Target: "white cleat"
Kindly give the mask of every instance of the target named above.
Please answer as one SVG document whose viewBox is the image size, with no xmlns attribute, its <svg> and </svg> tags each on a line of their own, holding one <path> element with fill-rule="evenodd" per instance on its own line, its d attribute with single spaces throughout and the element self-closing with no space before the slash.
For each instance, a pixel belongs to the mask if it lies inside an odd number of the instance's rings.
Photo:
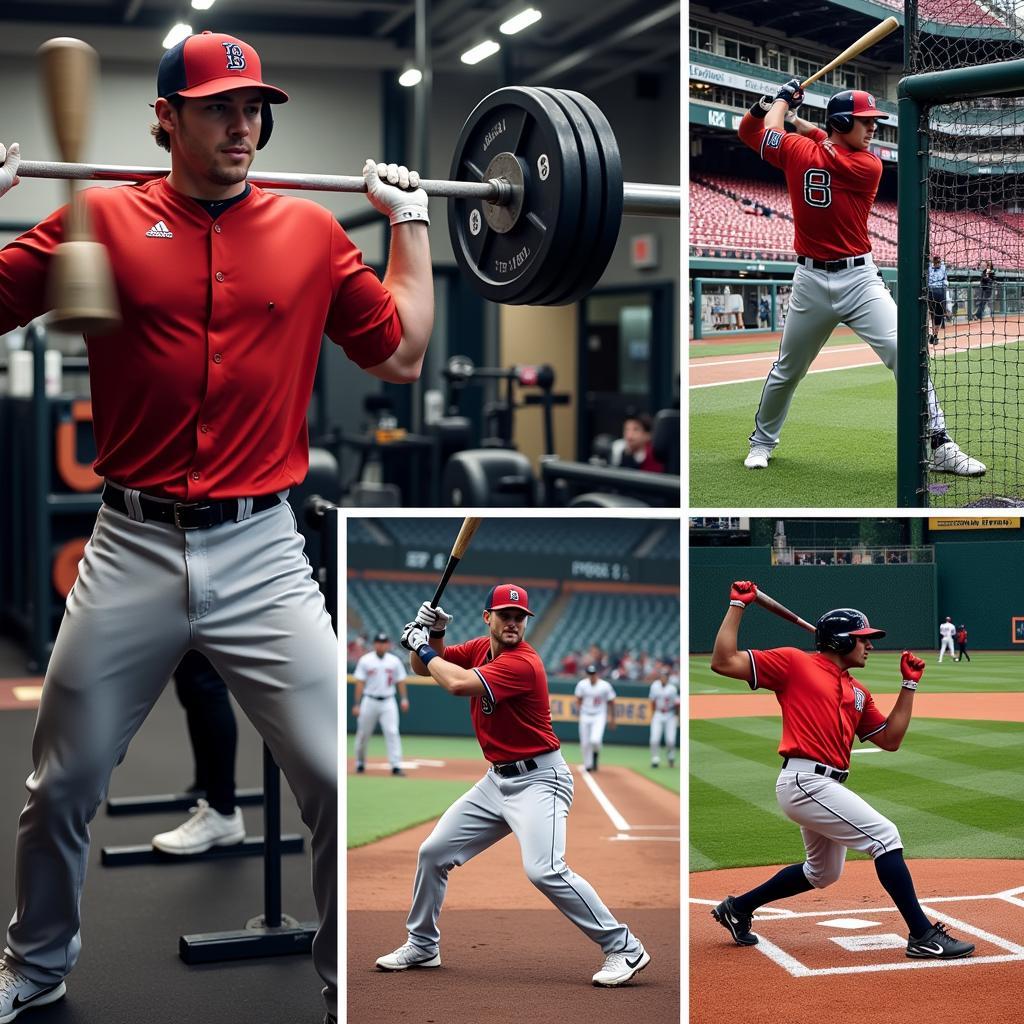
<svg viewBox="0 0 1024 1024">
<path fill-rule="evenodd" d="M 601 970 L 593 976 L 592 982 L 595 986 L 608 987 L 614 987 L 622 985 L 628 982 L 649 964 L 651 957 L 641 944 L 638 950 L 631 953 L 620 952 L 608 955 Z"/>
<path fill-rule="evenodd" d="M 222 815 L 210 806 L 206 800 L 199 799 L 196 807 L 192 809 L 192 816 L 175 830 L 153 836 L 152 846 L 163 853 L 183 856 L 201 854 L 215 846 L 236 845 L 245 839 L 246 832 L 240 808 L 236 807 L 232 815 Z"/>
<path fill-rule="evenodd" d="M 935 449 L 932 453 L 930 469 L 937 472 L 945 472 L 963 476 L 978 476 L 985 473 L 987 467 L 981 462 L 964 453 L 954 441 L 948 441 Z"/>
<path fill-rule="evenodd" d="M 761 445 L 753 445 L 744 461 L 744 466 L 749 469 L 767 469 L 771 455 L 771 448 Z"/>
<path fill-rule="evenodd" d="M 391 953 L 376 959 L 376 966 L 380 969 L 386 971 L 400 971 L 412 968 L 435 968 L 441 966 L 440 953 L 430 954 L 408 942 Z"/>
</svg>

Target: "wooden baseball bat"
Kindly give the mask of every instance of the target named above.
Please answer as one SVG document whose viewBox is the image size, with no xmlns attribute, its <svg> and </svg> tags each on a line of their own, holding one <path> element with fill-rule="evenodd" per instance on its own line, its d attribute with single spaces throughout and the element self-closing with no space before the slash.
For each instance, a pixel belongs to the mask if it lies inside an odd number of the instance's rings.
<svg viewBox="0 0 1024 1024">
<path fill-rule="evenodd" d="M 889 17 L 871 29 L 829 63 L 801 84 L 801 88 L 806 88 L 834 69 L 858 56 L 897 29 L 900 25 L 895 17 Z"/>
<path fill-rule="evenodd" d="M 758 589 L 755 598 L 755 602 L 766 610 L 812 633 L 815 633 L 815 626 L 800 617 L 777 601 Z"/>
<path fill-rule="evenodd" d="M 431 607 L 436 608 L 449 581 L 482 521 L 482 517 L 465 517 L 453 546 L 443 574 L 439 582 L 431 601 Z"/>
<path fill-rule="evenodd" d="M 94 334 L 102 334 L 119 326 L 121 320 L 109 261 L 105 248 L 92 239 L 85 205 L 78 194 L 75 182 L 69 180 L 69 206 L 66 225 L 66 241 L 59 245 L 52 259 L 48 284 L 50 305 L 53 311 L 49 323 L 59 329 Z M 83 41 L 68 36 L 46 41 L 37 51 L 50 112 L 51 125 L 63 160 L 79 162 L 90 128 L 89 122 L 98 63 L 97 51 Z"/>
</svg>

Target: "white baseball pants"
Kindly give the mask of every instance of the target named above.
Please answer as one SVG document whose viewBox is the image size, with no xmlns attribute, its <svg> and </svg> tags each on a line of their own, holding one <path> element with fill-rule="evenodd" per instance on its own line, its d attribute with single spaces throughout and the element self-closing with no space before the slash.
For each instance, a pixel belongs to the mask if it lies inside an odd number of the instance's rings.
<svg viewBox="0 0 1024 1024">
<path fill-rule="evenodd" d="M 375 698 L 364 695 L 360 704 L 355 743 L 355 759 L 357 764 L 365 764 L 368 742 L 379 721 L 385 741 L 389 764 L 392 769 L 400 767 L 402 754 L 399 730 L 399 711 L 397 702 L 394 696 L 382 699 Z"/>
<path fill-rule="evenodd" d="M 797 386 L 836 327 L 844 322 L 872 348 L 884 364 L 895 374 L 897 363 L 897 305 L 868 255 L 864 266 L 833 272 L 797 266 L 778 358 L 767 376 L 755 418 L 755 428 L 749 439 L 751 444 L 773 448 L 777 445 Z M 944 431 L 944 417 L 929 376 L 927 388 L 930 434 Z"/>
<path fill-rule="evenodd" d="M 806 853 L 804 872 L 809 882 L 816 888 L 823 888 L 838 881 L 843 869 L 848 848 L 868 853 L 874 858 L 903 846 L 897 827 L 844 784 L 813 772 L 814 762 L 803 762 L 790 759 L 789 766 L 781 771 L 776 784 L 776 797 L 783 812 L 800 826 Z"/>
<path fill-rule="evenodd" d="M 607 713 L 593 715 L 580 714 L 579 719 L 579 736 L 584 766 L 590 771 L 594 766 L 594 754 L 600 752 L 607 723 Z"/>
<path fill-rule="evenodd" d="M 650 727 L 650 749 L 652 761 L 658 761 L 663 738 L 669 758 L 673 757 L 676 744 L 677 718 L 674 712 L 655 711 L 652 716 Z"/>
<path fill-rule="evenodd" d="M 943 637 L 941 640 L 938 661 L 941 662 L 945 653 L 947 652 L 955 658 L 954 643 L 952 637 Z"/>
</svg>

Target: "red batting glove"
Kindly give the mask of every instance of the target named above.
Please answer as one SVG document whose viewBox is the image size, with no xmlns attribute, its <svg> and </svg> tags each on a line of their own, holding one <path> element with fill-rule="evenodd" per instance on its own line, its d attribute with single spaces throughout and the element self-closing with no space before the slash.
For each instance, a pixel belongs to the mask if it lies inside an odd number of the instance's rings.
<svg viewBox="0 0 1024 1024">
<path fill-rule="evenodd" d="M 736 581 L 732 583 L 730 593 L 730 605 L 737 607 L 744 608 L 755 600 L 757 592 L 756 585 L 750 581 Z"/>
<path fill-rule="evenodd" d="M 902 677 L 902 686 L 907 689 L 916 690 L 925 668 L 925 662 L 908 650 L 902 651 L 900 666 Z"/>
</svg>

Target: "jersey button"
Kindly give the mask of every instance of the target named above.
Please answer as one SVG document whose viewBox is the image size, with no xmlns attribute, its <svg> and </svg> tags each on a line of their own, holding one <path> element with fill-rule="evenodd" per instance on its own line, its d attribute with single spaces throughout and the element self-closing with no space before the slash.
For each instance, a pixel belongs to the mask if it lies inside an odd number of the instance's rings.
<svg viewBox="0 0 1024 1024">
<path fill-rule="evenodd" d="M 222 228 L 219 224 L 215 224 L 214 227 L 214 231 L 219 234 L 222 232 Z"/>
<path fill-rule="evenodd" d="M 192 471 L 191 475 L 192 481 L 197 481 L 200 479 L 200 475 L 199 471 Z"/>
<path fill-rule="evenodd" d="M 215 353 L 213 356 L 213 361 L 219 365 L 222 361 L 222 355 L 219 353 Z"/>
<path fill-rule="evenodd" d="M 217 272 L 215 275 L 216 280 L 219 282 L 223 282 L 225 278 L 224 272 Z"/>
</svg>

